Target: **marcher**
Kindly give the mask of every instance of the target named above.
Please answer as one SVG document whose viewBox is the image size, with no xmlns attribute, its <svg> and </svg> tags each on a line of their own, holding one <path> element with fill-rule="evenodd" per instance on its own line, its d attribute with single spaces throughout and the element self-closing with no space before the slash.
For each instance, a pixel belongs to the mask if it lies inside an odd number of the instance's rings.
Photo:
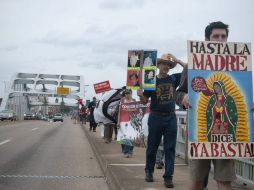
<svg viewBox="0 0 254 190">
<path fill-rule="evenodd" d="M 72 114 L 72 119 L 73 117 L 74 121 L 73 123 L 76 124 L 78 122 L 79 114 L 78 110 L 74 110 Z"/>
<path fill-rule="evenodd" d="M 234 160 L 218 159 L 214 160 L 206 159 L 200 159 L 198 160 L 191 160 L 190 162 L 191 176 L 192 182 L 189 190 L 200 190 L 203 188 L 207 188 L 203 186 L 207 180 L 209 174 L 211 162 L 212 161 L 214 165 L 214 178 L 217 182 L 218 186 L 218 190 L 232 190 L 231 183 L 236 177 L 234 166 Z M 228 25 L 227 25 L 219 21 L 217 22 L 213 22 L 208 25 L 205 30 L 205 41 L 211 41 L 226 42 L 228 37 Z M 187 67 L 185 67 L 182 73 L 180 85 L 176 95 L 176 100 L 177 104 L 182 105 L 186 109 L 191 108 L 191 105 L 189 104 L 188 97 L 187 71 Z"/>
<path fill-rule="evenodd" d="M 114 140 L 116 141 L 117 140 L 117 136 L 118 132 L 117 125 L 114 125 L 113 131 L 114 129 Z"/>
<path fill-rule="evenodd" d="M 183 66 L 185 64 L 179 60 L 174 56 L 170 54 L 165 54 L 159 59 L 157 59 L 157 64 L 159 69 L 159 73 L 156 79 L 156 91 L 145 91 L 143 92 L 140 88 L 137 92 L 138 97 L 139 96 L 142 103 L 146 104 L 151 96 L 151 102 L 150 106 L 151 112 L 149 116 L 148 123 L 148 140 L 146 152 L 146 164 L 145 171 L 146 175 L 145 180 L 148 182 L 153 182 L 153 175 L 156 157 L 156 153 L 159 145 L 161 141 L 162 135 L 164 138 L 165 162 L 164 185 L 168 188 L 174 188 L 173 181 L 174 165 L 175 155 L 175 151 L 177 132 L 177 122 L 175 112 L 175 92 L 180 82 L 181 73 L 170 75 L 168 75 L 169 70 L 173 68 L 178 63 Z"/>
<path fill-rule="evenodd" d="M 85 104 L 84 109 L 84 124 L 86 125 L 88 113 L 89 111 L 87 106 Z"/>
<path fill-rule="evenodd" d="M 85 120 L 86 108 L 83 104 L 80 110 L 79 109 L 79 114 L 80 122 L 83 126 L 84 122 L 86 124 Z"/>
<path fill-rule="evenodd" d="M 122 154 L 123 152 L 124 157 L 128 158 L 132 156 L 133 155 L 133 151 L 134 147 L 133 144 L 130 139 L 125 139 L 122 141 L 124 141 L 122 145 L 121 143 L 122 150 Z M 135 102 L 136 100 L 132 98 L 132 90 L 128 89 L 126 89 L 124 93 L 124 97 L 121 100 L 120 105 L 121 107 L 121 103 L 128 103 Z M 119 124 L 119 121 L 118 122 Z"/>
<path fill-rule="evenodd" d="M 164 165 L 164 160 L 163 162 L 164 158 L 165 154 L 164 155 L 163 140 L 163 136 L 162 138 L 156 154 L 156 163 L 155 161 L 156 165 L 156 169 L 163 169 Z"/>
<path fill-rule="evenodd" d="M 90 103 L 88 107 L 90 111 L 90 116 L 89 120 L 90 124 L 90 131 L 96 132 L 97 123 L 95 122 L 94 115 L 94 110 L 96 106 L 96 97 L 93 97 L 93 99 Z"/>
<path fill-rule="evenodd" d="M 115 125 L 114 123 L 107 123 L 109 124 L 104 124 L 104 137 L 105 143 L 109 143 L 112 142 L 113 129 Z"/>
</svg>

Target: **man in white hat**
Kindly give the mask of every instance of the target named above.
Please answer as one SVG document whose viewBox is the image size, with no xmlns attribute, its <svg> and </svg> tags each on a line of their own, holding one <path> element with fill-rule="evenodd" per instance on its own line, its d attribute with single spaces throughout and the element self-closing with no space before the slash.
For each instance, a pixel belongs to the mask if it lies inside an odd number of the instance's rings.
<svg viewBox="0 0 254 190">
<path fill-rule="evenodd" d="M 148 123 L 148 140 L 146 154 L 146 164 L 145 171 L 146 175 L 145 180 L 148 182 L 153 182 L 153 175 L 156 157 L 156 153 L 163 134 L 164 138 L 165 163 L 164 184 L 167 188 L 174 188 L 173 181 L 174 165 L 175 155 L 175 151 L 177 132 L 177 122 L 175 112 L 175 93 L 180 81 L 181 74 L 179 73 L 171 75 L 168 75 L 169 70 L 176 66 L 176 64 L 184 65 L 184 63 L 176 58 L 170 54 L 163 54 L 157 61 L 159 72 L 156 79 L 156 91 L 145 91 L 143 92 L 140 88 L 137 92 L 138 97 L 139 96 L 142 103 L 147 103 L 149 98 L 151 98 L 151 102 L 150 106 L 151 112 L 149 116 Z"/>
</svg>

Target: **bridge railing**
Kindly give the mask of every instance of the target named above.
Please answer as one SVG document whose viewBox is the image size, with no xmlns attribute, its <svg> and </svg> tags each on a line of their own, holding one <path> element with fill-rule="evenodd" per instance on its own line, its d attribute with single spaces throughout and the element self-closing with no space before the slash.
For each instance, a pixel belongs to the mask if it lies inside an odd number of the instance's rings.
<svg viewBox="0 0 254 190">
<path fill-rule="evenodd" d="M 176 151 L 176 155 L 184 159 L 185 159 L 186 164 L 188 163 L 187 146 L 187 137 L 186 133 L 187 129 L 187 112 L 185 111 L 176 111 L 177 121 L 178 132 L 177 136 Z M 254 187 L 254 158 L 250 159 L 235 159 L 235 169 L 237 177 L 237 180 L 244 184 L 246 184 L 252 187 Z"/>
</svg>

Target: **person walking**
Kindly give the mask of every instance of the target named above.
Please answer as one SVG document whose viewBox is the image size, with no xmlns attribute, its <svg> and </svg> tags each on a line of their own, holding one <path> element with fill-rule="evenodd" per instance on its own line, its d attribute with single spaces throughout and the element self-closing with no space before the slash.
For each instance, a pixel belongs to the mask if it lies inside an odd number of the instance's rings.
<svg viewBox="0 0 254 190">
<path fill-rule="evenodd" d="M 164 178 L 164 185 L 168 188 L 174 188 L 173 179 L 174 169 L 175 151 L 177 132 L 177 123 L 175 111 L 175 95 L 176 89 L 180 82 L 181 73 L 174 74 L 172 75 L 168 75 L 169 70 L 176 66 L 176 64 L 184 65 L 184 63 L 171 54 L 164 54 L 161 58 L 157 59 L 157 63 L 159 71 L 156 80 L 156 91 L 142 91 L 141 89 L 137 90 L 137 94 L 140 98 L 141 102 L 145 104 L 148 102 L 149 98 L 151 98 L 151 102 L 150 106 L 151 112 L 149 116 L 148 123 L 148 140 L 146 152 L 145 181 L 149 182 L 153 182 L 153 175 L 156 157 L 156 153 L 162 137 L 163 135 L 164 139 L 163 144 L 165 152 L 165 172 L 163 176 Z"/>
</svg>

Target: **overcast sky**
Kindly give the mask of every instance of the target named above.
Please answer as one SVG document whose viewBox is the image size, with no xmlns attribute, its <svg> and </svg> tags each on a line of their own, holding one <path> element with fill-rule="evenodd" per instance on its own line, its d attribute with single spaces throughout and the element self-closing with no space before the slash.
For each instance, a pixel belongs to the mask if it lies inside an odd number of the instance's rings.
<svg viewBox="0 0 254 190">
<path fill-rule="evenodd" d="M 126 85 L 127 53 L 129 49 L 157 49 L 159 57 L 162 53 L 170 52 L 185 61 L 187 60 L 187 40 L 204 40 L 204 28 L 210 22 L 220 20 L 230 25 L 229 41 L 254 43 L 254 27 L 252 19 L 254 18 L 254 0 L 216 0 L 210 1 L 204 0 L 83 0 L 0 0 L 0 98 L 3 94 L 4 88 L 4 81 L 9 81 L 14 72 L 63 74 L 84 75 L 85 84 L 91 85 L 87 88 L 87 98 L 94 96 L 93 84 L 105 80 L 110 80 L 111 86 L 117 88 Z M 175 69 L 180 71 L 180 66 Z"/>
</svg>

